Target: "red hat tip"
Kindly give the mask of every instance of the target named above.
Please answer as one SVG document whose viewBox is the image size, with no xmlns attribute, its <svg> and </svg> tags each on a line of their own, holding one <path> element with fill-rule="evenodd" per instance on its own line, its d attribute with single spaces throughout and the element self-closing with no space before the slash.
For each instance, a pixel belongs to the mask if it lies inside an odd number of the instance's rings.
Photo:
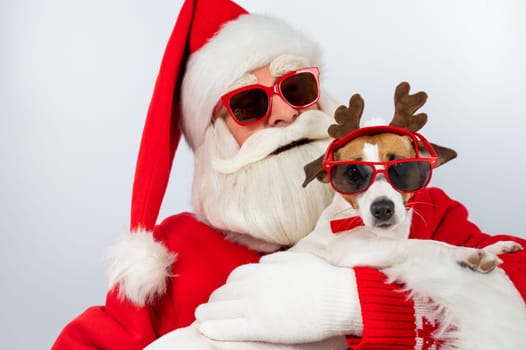
<svg viewBox="0 0 526 350">
<path fill-rule="evenodd" d="M 179 91 L 180 84 L 188 58 L 188 52 L 192 53 L 198 50 L 211 38 L 217 33 L 224 24 L 248 12 L 230 0 L 186 0 L 182 7 L 165 51 L 145 122 L 135 173 L 132 196 L 131 221 L 131 231 L 144 230 L 153 230 L 155 225 L 167 186 L 173 160 L 181 134 L 179 126 L 181 117 Z"/>
</svg>

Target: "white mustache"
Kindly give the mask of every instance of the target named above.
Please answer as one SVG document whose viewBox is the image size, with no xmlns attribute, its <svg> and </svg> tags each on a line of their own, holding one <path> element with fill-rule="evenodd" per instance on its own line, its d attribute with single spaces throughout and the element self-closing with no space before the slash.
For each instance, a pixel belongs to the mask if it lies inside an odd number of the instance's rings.
<svg viewBox="0 0 526 350">
<path fill-rule="evenodd" d="M 231 174 L 250 164 L 261 160 L 265 158 L 277 149 L 290 143 L 305 138 L 314 140 L 328 138 L 327 128 L 335 121 L 329 115 L 322 111 L 318 110 L 310 110 L 302 113 L 290 126 L 284 127 L 274 127 L 263 129 L 253 134 L 244 142 L 235 156 L 229 159 L 222 159 L 215 155 L 212 158 L 212 167 L 217 171 L 224 174 Z"/>
</svg>

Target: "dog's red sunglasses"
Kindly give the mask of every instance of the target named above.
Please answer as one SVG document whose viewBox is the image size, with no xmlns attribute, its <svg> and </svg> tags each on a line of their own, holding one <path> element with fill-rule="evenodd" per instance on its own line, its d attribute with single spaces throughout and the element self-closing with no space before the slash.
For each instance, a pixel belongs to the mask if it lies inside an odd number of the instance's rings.
<svg viewBox="0 0 526 350">
<path fill-rule="evenodd" d="M 334 190 L 340 194 L 355 195 L 366 191 L 375 180 L 378 174 L 382 173 L 393 188 L 402 193 L 408 193 L 416 191 L 427 186 L 431 178 L 433 168 L 437 166 L 438 162 L 437 154 L 429 142 L 421 135 L 401 128 L 389 126 L 374 126 L 357 129 L 342 137 L 333 141 L 328 148 L 324 156 L 322 166 L 329 175 L 329 181 Z M 384 162 L 373 162 L 350 160 L 334 160 L 334 152 L 355 138 L 366 135 L 372 135 L 382 133 L 392 133 L 409 136 L 412 140 L 416 154 L 414 158 L 401 159 Z M 420 158 L 419 141 L 430 156 Z"/>
<path fill-rule="evenodd" d="M 213 111 L 213 120 L 216 119 L 222 106 L 225 106 L 227 110 L 233 118 L 236 123 L 242 126 L 246 126 L 264 121 L 270 116 L 272 96 L 276 94 L 280 96 L 285 102 L 295 109 L 301 109 L 306 108 L 316 103 L 319 99 L 319 69 L 316 67 L 309 67 L 296 70 L 288 73 L 280 77 L 273 86 L 267 86 L 256 84 L 245 86 L 234 90 L 222 96 Z"/>
</svg>

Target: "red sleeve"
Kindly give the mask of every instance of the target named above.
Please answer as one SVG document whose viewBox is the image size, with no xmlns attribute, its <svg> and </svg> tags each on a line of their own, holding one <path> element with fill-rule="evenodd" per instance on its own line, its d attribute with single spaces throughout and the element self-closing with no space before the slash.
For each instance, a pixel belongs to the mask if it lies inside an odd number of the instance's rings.
<svg viewBox="0 0 526 350">
<path fill-rule="evenodd" d="M 468 210 L 459 202 L 452 199 L 443 191 L 437 188 L 429 188 L 418 192 L 415 198 L 413 221 L 410 238 L 432 239 L 445 242 L 453 245 L 482 248 L 502 240 L 514 240 L 526 248 L 526 240 L 521 238 L 508 235 L 497 235 L 491 236 L 483 232 L 473 223 L 468 218 Z M 526 250 L 510 254 L 505 254 L 498 256 L 505 262 L 499 267 L 504 270 L 525 301 L 526 299 Z"/>
<path fill-rule="evenodd" d="M 142 349 L 156 338 L 150 318 L 150 310 L 146 307 L 139 308 L 126 301 L 121 301 L 114 288 L 112 292 L 108 293 L 105 306 L 95 306 L 89 308 L 65 327 L 53 345 L 52 350 L 69 350 L 73 349 L 77 350 L 100 349 L 127 350 Z"/>
<path fill-rule="evenodd" d="M 416 342 L 416 325 L 413 301 L 408 297 L 407 293 L 400 292 L 400 285 L 392 283 L 385 283 L 386 276 L 373 268 L 365 267 L 355 267 L 356 282 L 362 311 L 363 329 L 362 337 L 347 337 L 347 342 L 351 349 L 355 350 L 378 349 L 414 349 Z"/>
</svg>

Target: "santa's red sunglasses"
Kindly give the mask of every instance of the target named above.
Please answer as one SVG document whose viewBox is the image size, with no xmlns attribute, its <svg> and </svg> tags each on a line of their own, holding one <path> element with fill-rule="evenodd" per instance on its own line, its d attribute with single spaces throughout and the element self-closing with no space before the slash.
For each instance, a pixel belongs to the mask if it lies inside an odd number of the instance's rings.
<svg viewBox="0 0 526 350">
<path fill-rule="evenodd" d="M 416 191 L 427 186 L 431 178 L 432 170 L 438 163 L 438 157 L 430 143 L 421 135 L 401 128 L 388 126 L 376 126 L 357 129 L 341 138 L 333 141 L 325 153 L 322 166 L 329 175 L 330 184 L 336 192 L 349 195 L 355 195 L 366 191 L 374 182 L 378 174 L 382 173 L 390 184 L 399 192 L 408 193 Z M 334 152 L 352 140 L 360 136 L 377 134 L 385 132 L 408 136 L 412 139 L 416 155 L 415 157 L 384 162 L 372 162 L 352 160 L 334 160 Z M 430 157 L 420 157 L 418 143 L 421 142 L 425 150 L 429 153 Z"/>
<path fill-rule="evenodd" d="M 226 107 L 228 112 L 239 125 L 246 126 L 264 121 L 270 116 L 272 96 L 277 94 L 289 105 L 295 109 L 301 109 L 306 108 L 316 103 L 319 99 L 319 69 L 316 67 L 309 67 L 292 71 L 280 77 L 273 86 L 266 86 L 259 84 L 248 85 L 234 90 L 222 96 L 213 111 L 213 119 L 216 119 L 222 106 Z"/>
</svg>

